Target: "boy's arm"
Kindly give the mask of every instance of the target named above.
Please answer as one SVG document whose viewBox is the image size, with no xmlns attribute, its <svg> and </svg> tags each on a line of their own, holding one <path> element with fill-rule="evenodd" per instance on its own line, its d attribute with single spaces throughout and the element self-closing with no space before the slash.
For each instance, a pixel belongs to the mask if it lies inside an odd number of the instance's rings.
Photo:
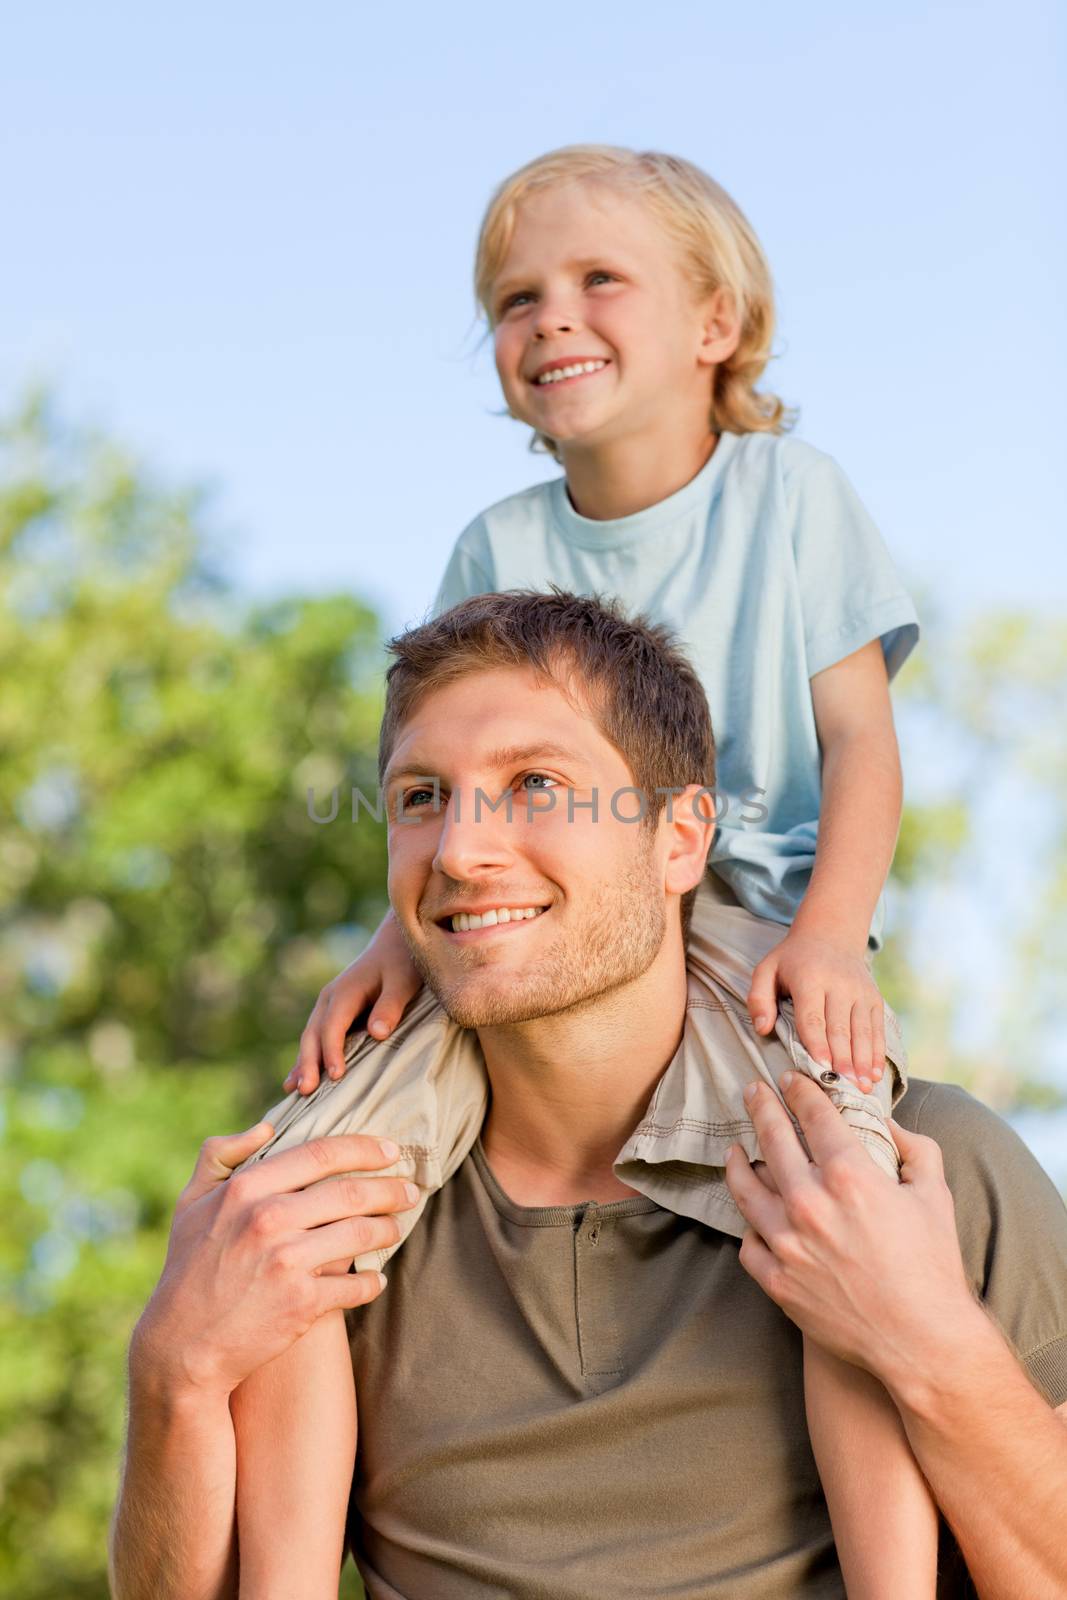
<svg viewBox="0 0 1067 1600">
<path fill-rule="evenodd" d="M 325 1314 L 285 1352 L 247 1377 L 230 1398 L 237 1445 L 237 1518 L 240 1553 L 240 1596 L 252 1600 L 314 1600 L 337 1591 L 343 1553 L 347 1506 L 356 1450 L 356 1408 L 352 1368 L 343 1311 Z"/>
<path fill-rule="evenodd" d="M 792 996 L 800 1042 L 817 1061 L 856 1078 L 867 1091 L 884 1069 L 884 1032 L 881 997 L 864 960 L 872 916 L 891 864 L 900 821 L 903 782 L 881 641 L 875 640 L 811 678 L 811 690 L 822 757 L 822 802 L 812 879 L 789 932 L 754 971 L 748 1007 L 760 1034 L 772 1029 L 780 990 Z"/>
</svg>

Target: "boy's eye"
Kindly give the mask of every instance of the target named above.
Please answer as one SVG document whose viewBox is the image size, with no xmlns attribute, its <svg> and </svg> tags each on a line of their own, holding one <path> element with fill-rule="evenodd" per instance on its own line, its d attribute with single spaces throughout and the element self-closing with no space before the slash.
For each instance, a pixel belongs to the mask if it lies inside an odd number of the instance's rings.
<svg viewBox="0 0 1067 1600">
<path fill-rule="evenodd" d="M 587 281 L 597 278 L 602 278 L 608 281 L 614 281 L 614 275 L 605 271 L 597 270 L 590 273 Z"/>
</svg>

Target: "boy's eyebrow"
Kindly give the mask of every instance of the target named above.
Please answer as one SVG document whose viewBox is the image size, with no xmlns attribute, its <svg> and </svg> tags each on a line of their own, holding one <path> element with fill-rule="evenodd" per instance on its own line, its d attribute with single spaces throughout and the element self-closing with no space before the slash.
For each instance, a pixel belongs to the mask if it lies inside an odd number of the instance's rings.
<svg viewBox="0 0 1067 1600">
<path fill-rule="evenodd" d="M 578 268 L 605 267 L 612 261 L 616 261 L 620 267 L 624 265 L 623 259 L 618 257 L 615 251 L 571 260 L 563 264 L 568 268 Z M 505 293 L 510 289 L 526 282 L 532 274 L 526 273 L 499 279 L 492 285 L 493 296 Z"/>
<path fill-rule="evenodd" d="M 540 742 L 522 745 L 506 745 L 486 753 L 485 762 L 490 769 L 497 770 L 523 762 L 541 759 L 560 759 L 573 762 L 585 762 L 587 757 L 567 747 L 549 742 Z M 389 785 L 401 779 L 414 777 L 428 779 L 433 775 L 428 769 L 431 763 L 421 763 L 415 758 L 408 758 L 402 766 L 386 768 L 385 784 Z"/>
</svg>

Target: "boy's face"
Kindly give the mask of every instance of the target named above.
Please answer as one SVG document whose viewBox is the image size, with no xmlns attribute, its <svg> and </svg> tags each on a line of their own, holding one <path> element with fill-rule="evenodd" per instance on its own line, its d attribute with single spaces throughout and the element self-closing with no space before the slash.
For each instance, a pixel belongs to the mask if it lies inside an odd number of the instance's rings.
<svg viewBox="0 0 1067 1600">
<path fill-rule="evenodd" d="M 707 335 L 709 304 L 699 304 L 680 264 L 679 249 L 640 200 L 586 181 L 568 183 L 530 197 L 519 209 L 511 245 L 492 289 L 496 366 L 510 412 L 563 446 L 594 447 L 619 440 L 678 415 L 691 429 L 694 405 L 710 415 L 711 368 L 723 352 Z M 545 383 L 543 374 L 581 362 L 605 363 L 594 370 Z"/>
<path fill-rule="evenodd" d="M 680 937 L 665 944 L 670 893 L 683 894 L 699 877 L 707 847 L 708 830 L 681 830 L 683 849 L 662 813 L 656 829 L 619 818 L 638 814 L 632 775 L 622 755 L 556 686 L 540 683 L 524 668 L 478 670 L 425 696 L 399 730 L 385 776 L 389 823 L 389 894 L 396 918 L 418 968 L 454 1020 L 467 1027 L 515 1024 L 559 1013 L 638 977 L 657 960 L 682 959 Z M 459 929 L 452 920 L 457 913 L 500 912 L 510 913 L 477 928 Z M 511 796 L 511 818 L 505 806 L 491 809 L 504 796 Z M 596 821 L 589 806 L 597 791 Z"/>
</svg>

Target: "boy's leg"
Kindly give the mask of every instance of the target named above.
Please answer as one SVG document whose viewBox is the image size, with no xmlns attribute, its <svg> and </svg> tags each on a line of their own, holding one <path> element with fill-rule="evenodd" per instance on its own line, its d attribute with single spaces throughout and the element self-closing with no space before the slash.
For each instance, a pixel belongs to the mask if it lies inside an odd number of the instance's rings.
<svg viewBox="0 0 1067 1600">
<path fill-rule="evenodd" d="M 748 1013 L 747 1000 L 753 971 L 766 954 L 787 935 L 787 926 L 757 917 L 741 905 L 726 886 L 709 871 L 700 887 L 694 908 L 688 951 L 688 969 L 715 992 L 730 1010 L 738 1047 L 723 1058 L 721 1070 L 735 1082 L 738 1096 L 754 1075 L 763 1078 L 777 1091 L 782 1070 L 802 1070 L 822 1087 L 877 1164 L 891 1177 L 898 1177 L 899 1158 L 886 1120 L 907 1087 L 906 1055 L 898 1022 L 890 1007 L 885 1007 L 887 1070 L 870 1094 L 864 1095 L 855 1083 L 816 1063 L 799 1040 L 790 999 L 781 998 L 774 1034 L 767 1038 L 756 1033 Z"/>
<path fill-rule="evenodd" d="M 938 1514 L 932 1495 L 912 1452 L 899 1413 L 883 1386 L 870 1374 L 836 1357 L 804 1338 L 804 1384 L 808 1425 L 849 1600 L 934 1600 L 937 1580 Z"/>
<path fill-rule="evenodd" d="M 379 1042 L 362 1030 L 350 1033 L 345 1046 L 346 1073 L 337 1081 L 324 1076 L 315 1091 L 304 1098 L 295 1090 L 263 1116 L 275 1129 L 274 1137 L 237 1169 L 319 1137 L 360 1132 L 394 1140 L 401 1152 L 395 1163 L 375 1174 L 409 1177 L 421 1188 L 420 1200 L 414 1208 L 396 1215 L 402 1231 L 400 1243 L 356 1259 L 356 1270 L 382 1268 L 419 1220 L 428 1198 L 453 1174 L 475 1142 L 487 1107 L 487 1082 L 482 1057 L 474 1035 L 452 1023 L 426 988 L 412 1002 L 391 1037 Z"/>
</svg>

